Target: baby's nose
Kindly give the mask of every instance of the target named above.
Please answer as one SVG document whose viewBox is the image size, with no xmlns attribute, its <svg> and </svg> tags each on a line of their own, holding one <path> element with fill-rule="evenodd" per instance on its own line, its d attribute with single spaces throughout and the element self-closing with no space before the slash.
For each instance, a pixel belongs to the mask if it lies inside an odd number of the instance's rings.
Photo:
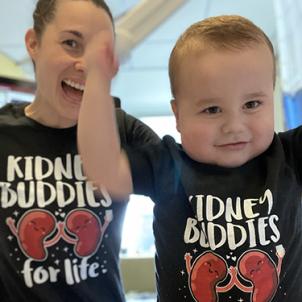
<svg viewBox="0 0 302 302">
<path fill-rule="evenodd" d="M 234 113 L 227 115 L 223 123 L 222 128 L 223 133 L 227 134 L 232 133 L 238 133 L 243 131 L 245 127 L 244 119 L 243 118 L 242 114 L 238 113 Z"/>
</svg>

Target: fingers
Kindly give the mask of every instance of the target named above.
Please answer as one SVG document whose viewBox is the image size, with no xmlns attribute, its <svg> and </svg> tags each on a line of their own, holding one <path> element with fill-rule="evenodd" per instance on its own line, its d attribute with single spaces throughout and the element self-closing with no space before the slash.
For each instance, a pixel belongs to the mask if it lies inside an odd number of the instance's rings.
<svg viewBox="0 0 302 302">
<path fill-rule="evenodd" d="M 115 50 L 114 54 L 112 68 L 113 66 L 112 72 L 113 70 L 113 78 L 116 75 L 119 69 L 119 65 L 120 65 L 119 59 L 117 54 Z"/>
<path fill-rule="evenodd" d="M 108 71 L 108 75 L 112 78 L 117 74 L 119 67 L 119 60 L 116 52 L 113 45 L 107 45 L 106 48 L 106 56 L 104 59 L 104 65 L 107 65 L 106 68 Z"/>
<path fill-rule="evenodd" d="M 93 70 L 97 70 L 104 77 L 110 81 L 116 74 L 118 70 L 119 66 L 119 62 L 115 51 L 113 38 L 109 36 L 105 33 L 100 33 L 92 38 L 89 42 L 86 47 L 84 58 L 85 69 L 87 73 Z"/>
</svg>

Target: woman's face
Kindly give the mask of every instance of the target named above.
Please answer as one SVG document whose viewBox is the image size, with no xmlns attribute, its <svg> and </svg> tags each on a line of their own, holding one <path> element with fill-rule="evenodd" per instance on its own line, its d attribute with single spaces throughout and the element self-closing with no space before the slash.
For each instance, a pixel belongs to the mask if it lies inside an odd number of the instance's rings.
<svg viewBox="0 0 302 302">
<path fill-rule="evenodd" d="M 114 38 L 113 27 L 109 16 L 103 9 L 96 6 L 90 1 L 58 0 L 56 6 L 56 11 L 55 16 L 51 23 L 47 24 L 40 38 L 37 37 L 35 32 L 31 29 L 26 33 L 26 43 L 28 51 L 35 65 L 37 88 L 35 100 L 26 110 L 26 115 L 45 125 L 58 128 L 64 128 L 72 126 L 77 123 L 78 115 L 84 89 L 85 89 L 85 67 L 84 56 L 88 44 L 95 36 L 100 34 L 104 35 L 104 41 L 113 43 Z"/>
</svg>

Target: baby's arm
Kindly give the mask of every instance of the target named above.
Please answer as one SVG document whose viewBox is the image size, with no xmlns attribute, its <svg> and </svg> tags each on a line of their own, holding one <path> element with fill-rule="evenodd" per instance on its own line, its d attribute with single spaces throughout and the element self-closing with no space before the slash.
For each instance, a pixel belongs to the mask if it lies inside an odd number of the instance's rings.
<svg viewBox="0 0 302 302">
<path fill-rule="evenodd" d="M 124 198 L 132 192 L 132 180 L 127 155 L 121 150 L 115 118 L 114 104 L 110 92 L 110 87 L 111 81 L 117 70 L 117 61 L 113 52 L 113 37 L 102 33 L 90 41 L 85 52 L 84 62 L 86 77 L 85 89 L 79 115 L 78 128 L 78 141 L 79 149 L 82 159 L 85 173 L 94 184 L 99 187 L 105 187 L 112 196 L 118 198 Z"/>
</svg>

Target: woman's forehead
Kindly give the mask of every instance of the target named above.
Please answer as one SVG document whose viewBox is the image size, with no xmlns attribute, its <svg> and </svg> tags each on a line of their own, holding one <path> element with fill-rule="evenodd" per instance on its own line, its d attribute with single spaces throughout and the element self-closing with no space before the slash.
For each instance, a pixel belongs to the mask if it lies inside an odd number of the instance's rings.
<svg viewBox="0 0 302 302">
<path fill-rule="evenodd" d="M 54 17 L 51 23 L 55 25 L 59 29 L 64 29 L 68 28 L 71 29 L 76 28 L 85 30 L 94 29 L 105 28 L 112 29 L 112 23 L 110 18 L 106 11 L 101 7 L 96 6 L 92 1 L 86 0 L 62 0 L 58 1 Z"/>
</svg>

